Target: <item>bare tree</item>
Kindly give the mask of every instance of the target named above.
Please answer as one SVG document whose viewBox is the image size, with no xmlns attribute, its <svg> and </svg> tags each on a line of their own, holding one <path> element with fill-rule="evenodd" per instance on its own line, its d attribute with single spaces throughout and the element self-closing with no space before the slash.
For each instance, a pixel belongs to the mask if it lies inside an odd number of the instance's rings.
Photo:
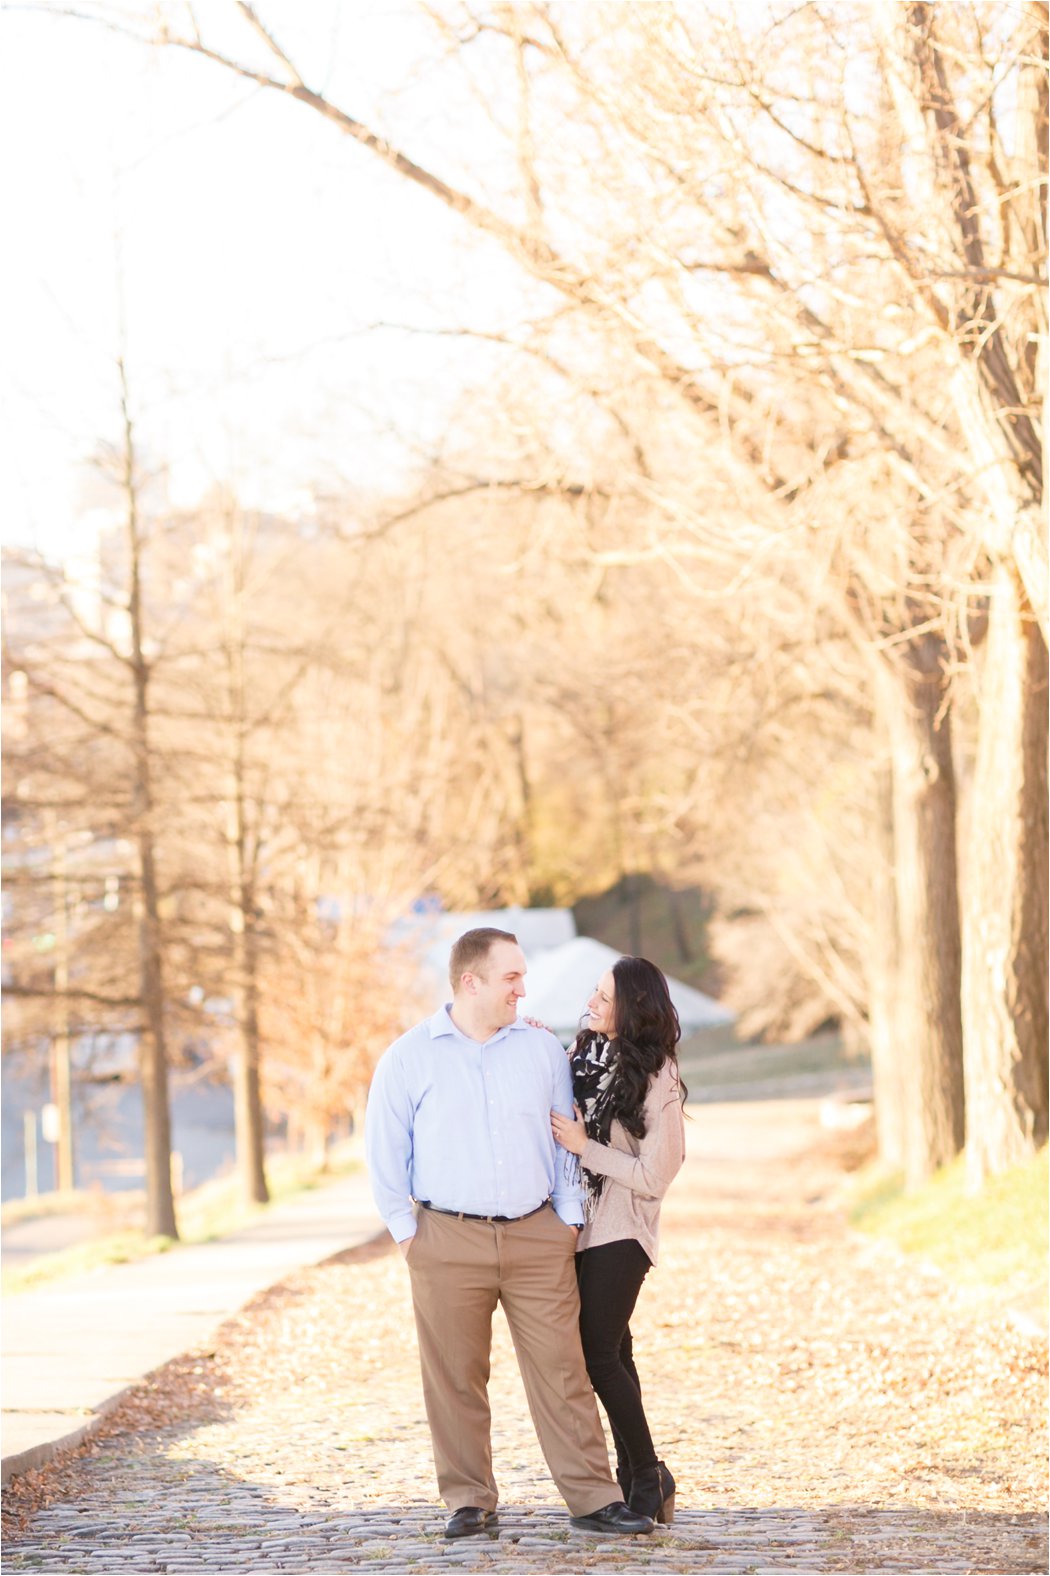
<svg viewBox="0 0 1050 1576">
<path fill-rule="evenodd" d="M 92 925 L 62 938 L 63 963 L 51 981 L 23 981 L 28 993 L 45 995 L 63 1012 L 72 1002 L 76 1016 L 63 1035 L 109 1011 L 122 1026 L 133 1024 L 137 1032 L 145 1130 L 146 1228 L 149 1235 L 177 1236 L 171 1173 L 168 1034 L 162 878 L 157 855 L 162 811 L 156 784 L 160 747 L 146 587 L 148 531 L 141 507 L 144 484 L 125 365 L 117 363 L 122 435 L 107 458 L 108 479 L 123 501 L 115 563 L 95 587 L 68 583 L 50 565 L 36 564 L 42 585 L 53 584 L 61 620 L 46 642 L 35 644 L 29 631 L 20 632 L 27 643 L 17 655 L 32 699 L 22 760 L 16 762 L 14 798 L 23 813 L 38 817 L 35 835 L 49 851 L 44 869 L 23 864 L 21 884 L 29 887 L 43 873 L 50 882 L 65 862 L 62 851 L 75 825 L 79 839 L 119 841 L 129 859 L 112 876 L 134 895 L 116 920 L 103 911 Z M 22 848 L 32 848 L 32 832 Z"/>
<path fill-rule="evenodd" d="M 140 1064 L 145 1120 L 146 1234 L 177 1237 L 171 1170 L 171 1129 L 165 1013 L 166 1008 L 160 898 L 157 864 L 157 807 L 154 789 L 154 724 L 151 708 L 152 665 L 147 657 L 143 599 L 143 541 L 139 513 L 138 463 L 124 358 L 118 363 L 123 431 L 122 474 L 126 511 L 127 603 L 129 638 L 128 664 L 134 691 L 130 734 L 133 753 L 132 813 L 138 847 L 141 908 L 139 919 L 140 991 L 146 1026 L 140 1041 Z"/>
<path fill-rule="evenodd" d="M 1043 470 L 1038 346 L 1045 342 L 1046 6 L 815 6 L 758 13 L 688 4 L 665 6 L 456 5 L 435 14 L 455 73 L 481 48 L 516 109 L 506 141 L 505 189 L 489 202 L 473 194 L 468 171 L 438 174 L 310 85 L 254 6 L 238 0 L 244 46 L 197 28 L 191 12 L 174 6 L 147 39 L 190 52 L 309 108 L 503 249 L 565 310 L 539 329 L 527 351 L 591 392 L 615 432 L 616 459 L 586 478 L 558 475 L 554 486 L 605 521 L 628 520 L 622 541 L 586 544 L 594 565 L 662 563 L 740 608 L 783 582 L 809 590 L 809 618 L 825 612 L 865 657 L 894 789 L 877 808 L 880 849 L 893 805 L 894 924 L 882 922 L 881 1062 L 894 1038 L 904 1058 L 881 1085 L 908 1090 L 907 1166 L 914 1179 L 951 1157 L 963 1139 L 963 1069 L 973 1089 L 968 1134 L 983 1171 L 1045 1135 L 1043 970 L 1003 968 L 989 935 L 1017 937 L 1017 915 L 1045 926 L 1044 823 L 1029 811 L 1046 767 L 1034 714 L 1042 704 L 1039 663 L 1028 659 L 1029 617 L 1047 634 L 1047 552 L 1040 528 Z M 958 668 L 970 649 L 971 617 L 984 597 L 1000 632 L 984 652 L 981 726 L 1020 763 L 1006 880 L 994 886 L 980 860 L 969 866 L 961 946 L 952 737 Z M 1003 809 L 986 772 L 978 774 L 971 815 L 979 839 Z M 639 405 L 661 411 L 665 432 L 647 446 L 637 441 Z M 1003 1066 L 1024 1069 L 987 1118 L 987 1095 Z M 967 957 L 967 1024 L 960 1005 L 960 953 Z M 1021 616 L 1002 592 L 1001 572 L 1013 578 Z M 682 458 L 700 447 L 706 456 L 702 476 Z M 1000 1056 L 1005 1022 L 1015 1050 Z"/>
</svg>

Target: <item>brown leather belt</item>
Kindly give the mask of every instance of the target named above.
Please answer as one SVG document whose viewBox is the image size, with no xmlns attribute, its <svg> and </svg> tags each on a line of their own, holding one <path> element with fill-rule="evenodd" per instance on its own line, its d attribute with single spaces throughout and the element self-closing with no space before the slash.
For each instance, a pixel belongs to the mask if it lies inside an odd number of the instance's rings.
<svg viewBox="0 0 1050 1576">
<path fill-rule="evenodd" d="M 529 1218 L 544 1209 L 550 1203 L 550 1199 L 546 1199 L 539 1205 L 522 1215 L 515 1217 L 510 1217 L 503 1215 L 482 1215 L 449 1209 L 435 1205 L 428 1201 L 417 1200 L 420 1207 L 429 1211 L 446 1215 L 463 1220 L 481 1221 L 488 1223 L 510 1223 Z"/>
</svg>

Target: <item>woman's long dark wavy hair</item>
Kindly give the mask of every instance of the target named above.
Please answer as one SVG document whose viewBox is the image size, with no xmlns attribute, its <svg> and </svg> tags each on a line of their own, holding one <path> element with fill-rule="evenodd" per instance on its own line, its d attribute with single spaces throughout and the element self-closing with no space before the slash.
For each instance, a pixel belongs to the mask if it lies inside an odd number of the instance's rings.
<svg viewBox="0 0 1050 1576">
<path fill-rule="evenodd" d="M 614 983 L 614 1024 L 617 1076 L 617 1092 L 614 1115 L 631 1135 L 640 1139 L 646 1132 L 644 1105 L 651 1077 L 669 1060 L 677 1063 L 677 1045 L 681 1035 L 679 1017 L 671 999 L 666 979 L 660 969 L 647 959 L 623 955 L 612 967 Z M 683 1105 L 688 1092 L 678 1073 Z"/>
</svg>

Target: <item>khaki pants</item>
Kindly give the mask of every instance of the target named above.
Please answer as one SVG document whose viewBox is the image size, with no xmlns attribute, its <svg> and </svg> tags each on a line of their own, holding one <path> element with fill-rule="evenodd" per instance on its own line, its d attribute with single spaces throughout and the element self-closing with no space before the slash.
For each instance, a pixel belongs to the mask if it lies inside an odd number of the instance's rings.
<svg viewBox="0 0 1050 1576">
<path fill-rule="evenodd" d="M 579 1304 L 575 1272 L 575 1235 L 548 1206 L 523 1220 L 501 1224 L 467 1220 L 419 1209 L 416 1234 L 407 1252 L 419 1344 L 424 1395 L 441 1497 L 451 1511 L 469 1505 L 495 1510 L 499 1495 L 492 1471 L 488 1386 L 492 1319 L 497 1302 L 503 1302 L 535 1429 L 549 1469 L 572 1515 L 585 1515 L 622 1497 L 610 1471 L 605 1439 L 583 1357 L 578 1328 Z"/>
</svg>

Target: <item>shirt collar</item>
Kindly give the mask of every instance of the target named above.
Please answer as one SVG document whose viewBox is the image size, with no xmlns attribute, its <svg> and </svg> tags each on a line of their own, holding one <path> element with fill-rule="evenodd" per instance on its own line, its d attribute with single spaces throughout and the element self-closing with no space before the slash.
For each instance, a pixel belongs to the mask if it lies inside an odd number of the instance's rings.
<svg viewBox="0 0 1050 1576">
<path fill-rule="evenodd" d="M 445 1035 L 453 1035 L 457 1032 L 455 1026 L 452 1022 L 449 1013 L 450 1004 L 446 1003 L 429 1019 L 428 1026 L 431 1038 L 436 1038 Z"/>
<path fill-rule="evenodd" d="M 451 1003 L 445 1003 L 428 1021 L 428 1028 L 431 1039 L 451 1035 L 466 1039 L 457 1028 L 450 1016 Z M 530 1026 L 521 1019 L 516 1019 L 503 1030 L 498 1031 L 493 1040 L 499 1038 L 503 1033 L 518 1030 L 527 1030 Z"/>
</svg>

